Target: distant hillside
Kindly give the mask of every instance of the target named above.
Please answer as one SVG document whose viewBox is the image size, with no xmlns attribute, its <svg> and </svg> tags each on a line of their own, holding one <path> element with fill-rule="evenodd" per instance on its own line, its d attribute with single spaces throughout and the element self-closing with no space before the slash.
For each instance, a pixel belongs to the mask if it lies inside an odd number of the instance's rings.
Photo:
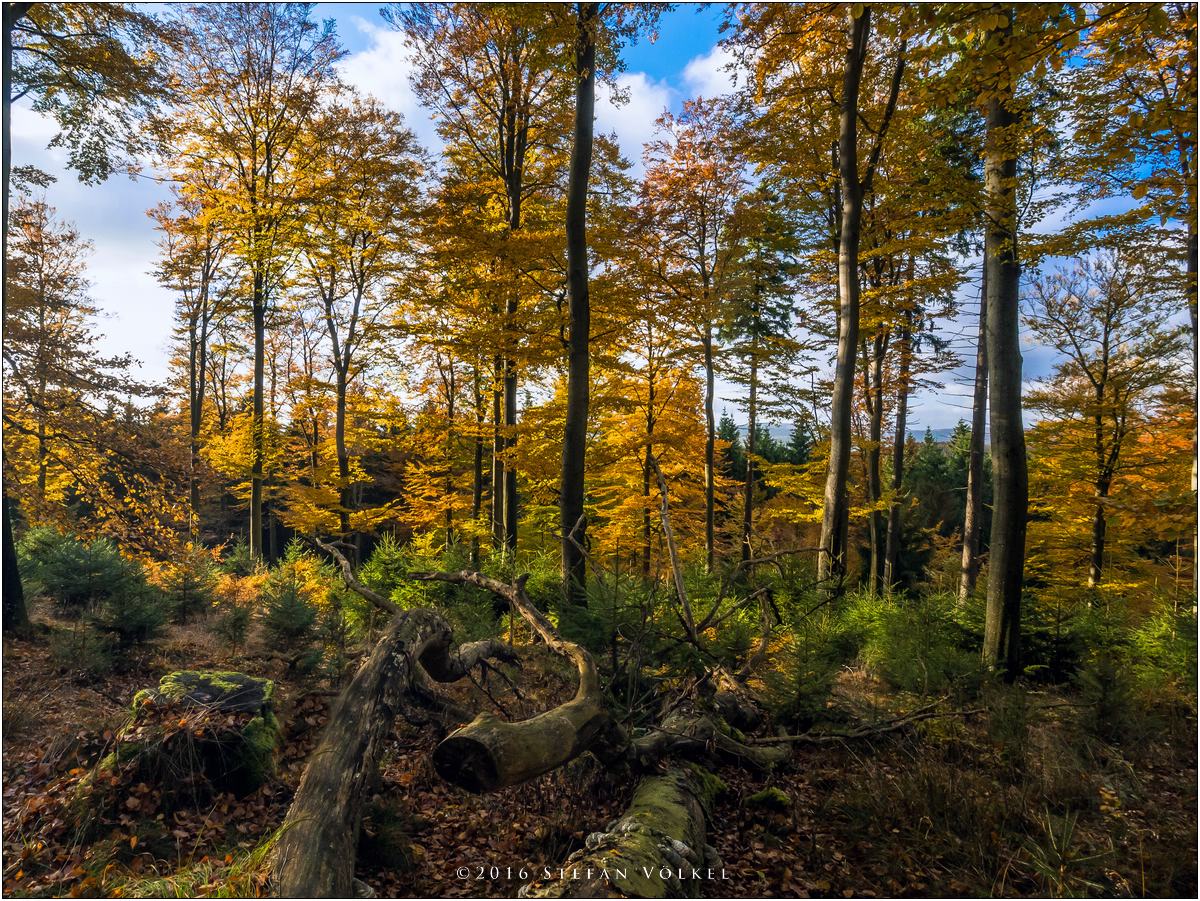
<svg viewBox="0 0 1200 901">
<path fill-rule="evenodd" d="M 791 437 L 794 426 L 771 423 L 767 428 L 770 435 L 777 440 L 787 442 Z M 953 433 L 955 427 L 944 427 L 931 429 L 934 440 L 939 443 L 948 441 Z M 917 441 L 923 441 L 925 437 L 925 428 L 909 429 L 907 435 Z M 739 422 L 738 426 L 740 433 L 744 434 L 746 427 L 744 422 Z M 985 439 L 988 432 L 985 431 Z"/>
</svg>

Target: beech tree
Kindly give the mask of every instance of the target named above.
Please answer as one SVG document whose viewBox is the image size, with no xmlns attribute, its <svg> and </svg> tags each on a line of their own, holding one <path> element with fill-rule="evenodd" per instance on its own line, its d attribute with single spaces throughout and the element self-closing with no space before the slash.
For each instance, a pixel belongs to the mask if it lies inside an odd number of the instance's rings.
<svg viewBox="0 0 1200 901">
<path fill-rule="evenodd" d="M 562 540 L 562 573 L 566 600 L 578 604 L 586 604 L 586 561 L 583 548 L 585 538 L 584 479 L 590 380 L 590 315 L 586 215 L 588 182 L 591 168 L 593 123 L 595 102 L 596 50 L 599 4 L 589 3 L 577 5 L 577 33 L 574 50 L 576 87 L 573 138 L 569 177 L 566 220 L 569 327 L 567 404 L 560 497 Z"/>
<path fill-rule="evenodd" d="M 850 419 L 858 340 L 860 293 L 859 251 L 864 193 L 869 194 L 890 121 L 896 106 L 905 65 L 905 44 L 901 42 L 893 72 L 888 101 L 874 135 L 864 170 L 860 175 L 858 127 L 860 86 L 867 56 L 871 25 L 871 7 L 851 8 L 847 14 L 848 39 L 844 63 L 837 156 L 841 199 L 838 247 L 838 348 L 831 413 L 830 450 L 818 563 L 818 580 L 834 593 L 840 593 L 845 575 L 845 560 L 849 513 L 846 488 L 850 451 Z"/>
<path fill-rule="evenodd" d="M 553 184 L 551 169 L 564 154 L 574 78 L 565 77 L 560 48 L 565 44 L 558 23 L 533 7 L 445 3 L 387 7 L 383 18 L 407 35 L 415 54 L 414 88 L 436 116 L 440 135 L 449 143 L 449 158 L 467 171 L 476 189 L 500 202 L 500 224 L 507 238 L 492 248 L 497 289 L 492 300 L 501 328 L 494 365 L 494 431 L 492 495 L 493 522 L 498 542 L 510 552 L 516 548 L 518 524 L 517 472 L 509 463 L 516 440 L 518 371 L 518 321 L 523 285 L 522 245 L 516 236 L 523 226 L 526 204 Z"/>
<path fill-rule="evenodd" d="M 303 190 L 308 228 L 299 236 L 297 276 L 317 293 L 334 375 L 334 437 L 338 476 L 338 530 L 345 540 L 352 529 L 352 479 L 350 454 L 347 442 L 347 391 L 362 367 L 355 353 L 379 338 L 405 288 L 403 284 L 415 269 L 424 164 L 413 133 L 404 126 L 400 116 L 381 107 L 376 100 L 353 99 L 335 102 L 316 116 L 312 130 L 301 138 L 296 152 L 312 160 Z"/>
<path fill-rule="evenodd" d="M 183 51 L 176 56 L 176 73 L 182 98 L 173 123 L 173 147 L 181 160 L 203 160 L 220 171 L 222 177 L 210 202 L 224 209 L 223 225 L 231 237 L 230 252 L 245 265 L 253 330 L 254 359 L 248 542 L 252 558 L 262 558 L 264 533 L 263 502 L 266 456 L 265 398 L 267 318 L 289 263 L 290 234 L 299 224 L 298 171 L 312 162 L 294 152 L 302 135 L 317 113 L 321 90 L 333 77 L 332 66 L 341 53 L 330 21 L 319 27 L 309 19 L 311 4 L 250 3 L 231 6 L 200 5 L 189 8 L 185 17 L 186 34 Z"/>
<path fill-rule="evenodd" d="M 1036 335 L 1063 356 L 1054 373 L 1029 395 L 1029 403 L 1059 423 L 1059 433 L 1051 439 L 1055 444 L 1091 450 L 1091 465 L 1085 477 L 1095 493 L 1087 583 L 1090 589 L 1100 585 L 1104 570 L 1109 497 L 1113 482 L 1126 462 L 1123 455 L 1128 439 L 1163 385 L 1167 384 L 1182 359 L 1186 339 L 1181 328 L 1171 326 L 1163 311 L 1171 309 L 1148 275 L 1149 266 L 1134 261 L 1118 251 L 1108 251 L 1034 278 L 1025 320 Z"/>
<path fill-rule="evenodd" d="M 189 492 L 191 507 L 191 531 L 193 538 L 198 537 L 201 524 L 201 437 L 208 379 L 209 339 L 214 320 L 227 309 L 234 280 L 224 267 L 228 243 L 211 211 L 204 208 L 201 201 L 185 190 L 177 191 L 174 207 L 164 203 L 149 212 L 163 236 L 160 242 L 161 262 L 156 274 L 161 284 L 177 293 L 176 319 L 180 322 L 177 331 L 186 361 L 187 407 L 189 446 Z"/>
</svg>

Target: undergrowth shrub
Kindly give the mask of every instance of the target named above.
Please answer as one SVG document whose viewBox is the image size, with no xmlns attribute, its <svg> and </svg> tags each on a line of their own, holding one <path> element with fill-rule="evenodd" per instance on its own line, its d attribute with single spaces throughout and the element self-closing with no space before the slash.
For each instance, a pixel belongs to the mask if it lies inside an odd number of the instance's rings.
<svg viewBox="0 0 1200 901">
<path fill-rule="evenodd" d="M 410 568 L 409 556 L 404 547 L 391 534 L 384 534 L 376 544 L 371 554 L 359 570 L 357 577 L 366 586 L 381 595 L 399 603 L 398 592 L 406 583 L 402 575 Z"/>
<path fill-rule="evenodd" d="M 235 651 L 244 646 L 248 634 L 251 621 L 251 612 L 248 607 L 231 603 L 212 623 L 211 630 L 216 637 Z"/>
<path fill-rule="evenodd" d="M 162 592 L 150 583 L 142 566 L 137 562 L 123 557 L 111 541 L 100 537 L 86 544 L 71 536 L 54 533 L 45 528 L 28 532 L 22 542 L 23 553 L 37 587 L 52 599 L 58 612 L 65 617 L 84 620 L 95 629 L 114 637 L 119 651 L 156 638 L 167 618 L 168 603 Z M 101 666 L 99 653 L 91 655 L 90 667 Z M 90 651 L 81 647 L 80 654 L 89 655 Z"/>
<path fill-rule="evenodd" d="M 844 618 L 829 606 L 823 606 L 810 612 L 794 613 L 777 658 L 779 664 L 764 674 L 768 702 L 777 718 L 791 727 L 802 731 L 812 726 L 824 712 L 838 671 L 852 660 L 857 651 L 857 645 Z"/>
<path fill-rule="evenodd" d="M 42 580 L 42 573 L 45 562 L 54 558 L 60 545 L 74 540 L 72 536 L 66 535 L 49 526 L 37 526 L 26 530 L 16 542 L 19 567 L 26 592 L 33 595 L 46 594 L 47 591 Z"/>
<path fill-rule="evenodd" d="M 1128 641 L 1131 671 L 1137 689 L 1141 694 L 1190 705 L 1194 712 L 1196 701 L 1197 669 L 1197 625 L 1195 615 L 1189 610 L 1177 610 L 1164 600 L 1159 608 L 1131 628 Z"/>
<path fill-rule="evenodd" d="M 954 616 L 954 599 L 948 595 L 927 595 L 923 597 L 896 596 L 891 598 L 859 593 L 847 598 L 844 615 L 848 635 L 861 641 L 858 653 L 860 662 L 896 689 L 920 693 L 942 692 L 952 686 L 971 689 L 979 685 L 980 669 L 977 651 L 969 648 L 971 635 L 959 625 Z"/>
<path fill-rule="evenodd" d="M 58 540 L 42 540 L 27 549 L 32 564 L 31 569 L 44 592 L 51 597 L 60 613 L 69 616 L 78 616 L 95 609 L 114 596 L 145 585 L 145 577 L 137 564 L 122 557 L 113 543 L 101 537 L 86 544 L 70 536 L 63 536 Z"/>
<path fill-rule="evenodd" d="M 257 568 L 254 560 L 251 555 L 248 543 L 243 540 L 239 539 L 228 548 L 218 567 L 223 572 L 235 576 L 246 577 L 254 574 Z"/>
<path fill-rule="evenodd" d="M 185 623 L 203 614 L 212 608 L 216 596 L 217 572 L 210 552 L 203 547 L 189 544 L 178 559 L 170 562 L 165 566 L 162 581 L 163 589 L 174 618 L 177 622 Z"/>
<path fill-rule="evenodd" d="M 116 636 L 119 646 L 123 649 L 149 641 L 158 636 L 168 617 L 168 608 L 160 591 L 147 584 L 143 577 L 140 582 L 114 594 L 106 599 L 92 619 L 99 629 Z"/>
<path fill-rule="evenodd" d="M 75 623 L 71 628 L 54 630 L 49 637 L 49 651 L 51 660 L 60 670 L 80 676 L 95 678 L 107 675 L 114 669 L 116 648 L 114 639 L 82 623 Z"/>
<path fill-rule="evenodd" d="M 494 598 L 490 593 L 468 586 L 460 586 L 447 583 L 414 581 L 406 577 L 409 572 L 471 569 L 469 545 L 458 543 L 445 547 L 434 542 L 435 535 L 427 534 L 402 544 L 390 536 L 382 537 L 357 576 L 363 584 L 388 598 L 402 609 L 431 607 L 445 615 L 454 629 L 456 638 L 465 641 L 496 635 L 498 618 L 507 608 L 507 604 Z M 512 578 L 513 564 L 488 553 L 481 562 L 480 570 L 506 582 Z M 544 593 L 539 587 L 538 568 L 521 569 L 531 574 L 526 591 L 544 603 Z"/>
<path fill-rule="evenodd" d="M 299 577 L 293 569 L 283 568 L 272 573 L 261 590 L 264 609 L 263 625 L 271 645 L 289 651 L 296 651 L 306 644 L 312 636 L 317 617 L 317 608 L 308 596 Z"/>
</svg>

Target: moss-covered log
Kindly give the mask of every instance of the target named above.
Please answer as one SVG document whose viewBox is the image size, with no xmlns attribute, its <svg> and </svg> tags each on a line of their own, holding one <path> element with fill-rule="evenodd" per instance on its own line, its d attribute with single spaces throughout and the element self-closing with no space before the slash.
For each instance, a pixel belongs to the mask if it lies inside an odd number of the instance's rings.
<svg viewBox="0 0 1200 901">
<path fill-rule="evenodd" d="M 585 848 L 569 856 L 559 868 L 550 870 L 550 877 L 523 886 L 519 896 L 542 898 L 655 898 L 699 896 L 703 881 L 720 878 L 721 863 L 706 845 L 706 823 L 716 794 L 724 787 L 719 779 L 698 767 L 689 765 L 641 780 L 626 813 L 603 832 L 588 835 Z"/>
<path fill-rule="evenodd" d="M 778 747 L 752 746 L 742 741 L 740 736 L 722 722 L 705 715 L 680 710 L 667 718 L 660 726 L 632 740 L 630 755 L 640 765 L 648 767 L 670 754 L 713 763 L 721 759 L 765 770 L 783 762 L 791 753 Z"/>
<path fill-rule="evenodd" d="M 305 772 L 279 834 L 273 872 L 273 889 L 281 897 L 350 897 L 363 807 L 376 774 L 384 741 L 413 686 L 420 683 L 423 670 L 439 681 L 455 681 L 483 659 L 493 657 L 512 659 L 512 650 L 500 642 L 477 642 L 451 650 L 451 627 L 441 615 L 427 609 L 401 612 L 391 622 L 374 650 L 336 701 L 325 730 Z"/>
<path fill-rule="evenodd" d="M 573 661 L 578 671 L 578 689 L 571 701 L 524 721 L 507 722 L 485 713 L 444 739 L 434 751 L 433 762 L 441 778 L 472 791 L 482 792 L 517 784 L 552 770 L 589 750 L 606 760 L 623 759 L 629 746 L 626 736 L 612 718 L 603 701 L 596 664 L 587 650 L 564 639 L 525 594 L 523 577 L 510 585 L 474 572 L 412 573 L 411 578 L 477 586 L 505 599 L 529 623 L 551 650 Z"/>
</svg>

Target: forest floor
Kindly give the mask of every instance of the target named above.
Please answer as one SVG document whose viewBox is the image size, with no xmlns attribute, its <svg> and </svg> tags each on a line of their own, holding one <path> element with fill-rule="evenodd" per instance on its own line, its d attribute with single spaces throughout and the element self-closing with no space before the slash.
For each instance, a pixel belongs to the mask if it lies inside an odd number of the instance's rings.
<svg viewBox="0 0 1200 901">
<path fill-rule="evenodd" d="M 1196 758 L 1194 723 L 1188 739 L 1123 749 L 1080 738 L 1080 707 L 1062 692 L 1025 692 L 1019 702 L 992 699 L 979 714 L 926 720 L 916 728 L 863 740 L 797 745 L 791 763 L 768 775 L 726 766 L 717 771 L 727 785 L 712 814 L 709 837 L 725 865 L 721 877 L 702 884 L 705 897 L 802 897 L 1091 895 L 1195 897 L 1196 883 Z M 247 796 L 217 795 L 198 808 L 156 813 L 159 788 L 145 783 L 129 786 L 125 805 L 86 842 L 79 841 L 67 801 L 73 786 L 96 764 L 127 717 L 133 694 L 174 669 L 231 668 L 278 679 L 280 664 L 250 652 L 233 657 L 198 626 L 178 627 L 123 672 L 100 678 L 82 677 L 52 662 L 44 632 L 31 640 L 4 639 L 4 894 L 22 896 L 213 895 L 266 889 L 262 867 L 246 856 L 278 827 L 326 718 L 331 694 L 278 681 L 286 737 L 278 778 Z M 589 756 L 522 786 L 481 797 L 441 782 L 428 760 L 437 738 L 434 727 L 397 723 L 385 754 L 378 794 L 367 816 L 358 875 L 381 897 L 515 896 L 522 874 L 557 868 L 590 832 L 602 829 L 627 804 L 633 780 L 609 778 Z M 486 709 L 494 697 L 513 718 L 528 716 L 571 696 L 574 675 L 542 649 L 527 649 L 518 696 L 495 678 L 486 693 L 468 682 L 448 689 L 463 706 Z M 843 671 L 828 702 L 831 718 L 843 724 L 879 721 L 929 700 L 893 694 L 860 669 Z M 779 810 L 753 803 L 750 797 L 771 785 L 787 795 Z"/>
</svg>

